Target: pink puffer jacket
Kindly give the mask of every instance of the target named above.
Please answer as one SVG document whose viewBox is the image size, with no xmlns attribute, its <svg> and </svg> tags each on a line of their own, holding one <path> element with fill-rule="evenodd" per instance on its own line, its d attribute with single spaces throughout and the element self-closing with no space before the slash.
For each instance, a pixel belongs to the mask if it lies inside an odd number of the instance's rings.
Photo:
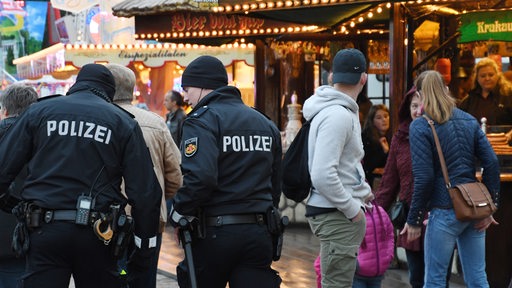
<svg viewBox="0 0 512 288">
<path fill-rule="evenodd" d="M 365 237 L 360 247 L 357 259 L 357 267 L 356 274 L 361 276 L 372 277 L 383 275 L 386 271 L 394 257 L 394 228 L 385 210 L 381 207 L 375 204 L 374 206 L 365 213 L 367 225 Z"/>
</svg>

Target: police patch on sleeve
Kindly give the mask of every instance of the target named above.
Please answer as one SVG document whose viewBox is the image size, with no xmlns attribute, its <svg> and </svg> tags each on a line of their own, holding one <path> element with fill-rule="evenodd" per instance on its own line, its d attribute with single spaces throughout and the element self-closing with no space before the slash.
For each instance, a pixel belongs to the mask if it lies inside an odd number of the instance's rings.
<svg viewBox="0 0 512 288">
<path fill-rule="evenodd" d="M 198 147 L 198 141 L 197 137 L 192 137 L 194 138 L 190 138 L 184 141 L 184 145 L 185 149 L 184 153 L 186 157 L 190 157 L 194 155 L 197 151 Z"/>
</svg>

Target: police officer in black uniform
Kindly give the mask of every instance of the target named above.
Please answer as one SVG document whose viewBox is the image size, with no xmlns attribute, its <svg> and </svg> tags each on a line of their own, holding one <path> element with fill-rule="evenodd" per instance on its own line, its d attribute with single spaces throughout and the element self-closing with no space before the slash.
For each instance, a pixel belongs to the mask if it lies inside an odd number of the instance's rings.
<svg viewBox="0 0 512 288">
<path fill-rule="evenodd" d="M 181 146 L 182 152 L 182 170 L 184 177 L 183 185 L 173 200 L 173 210 L 170 215 L 175 225 L 183 215 L 198 218 L 199 226 L 193 229 L 204 232 L 195 235 L 192 244 L 192 248 L 198 287 L 224 288 L 229 281 L 230 288 L 279 287 L 281 280 L 276 271 L 271 269 L 273 247 L 271 236 L 267 228 L 266 212 L 273 206 L 277 207 L 280 195 L 280 168 L 282 152 L 280 132 L 272 121 L 257 111 L 245 105 L 242 101 L 240 92 L 236 87 L 228 86 L 228 79 L 224 65 L 216 58 L 209 56 L 201 56 L 190 63 L 182 74 L 182 86 L 185 93 L 184 98 L 193 108 L 184 122 Z M 186 265 L 183 261 L 177 268 L 180 287 L 187 287 Z"/>
<path fill-rule="evenodd" d="M 49 97 L 30 106 L 4 136 L 0 144 L 0 195 L 6 194 L 9 185 L 24 165 L 28 165 L 28 173 L 22 194 L 23 203 L 14 208 L 20 221 L 18 231 L 28 231 L 29 241 L 19 245 L 29 245 L 27 249 L 21 249 L 27 256 L 27 270 L 22 280 L 24 288 L 68 288 L 71 274 L 77 287 L 121 287 L 115 258 L 113 254 L 116 238 L 110 232 L 116 229 L 116 215 L 122 214 L 125 204 L 130 201 L 135 224 L 133 240 L 138 248 L 131 258 L 129 264 L 130 271 L 142 271 L 147 264 L 156 244 L 159 222 L 161 191 L 153 171 L 151 159 L 138 124 L 128 113 L 111 103 L 115 90 L 115 81 L 110 71 L 101 64 L 87 64 L 80 70 L 75 83 L 66 96 Z M 125 182 L 127 199 L 119 192 L 123 177 Z"/>
</svg>

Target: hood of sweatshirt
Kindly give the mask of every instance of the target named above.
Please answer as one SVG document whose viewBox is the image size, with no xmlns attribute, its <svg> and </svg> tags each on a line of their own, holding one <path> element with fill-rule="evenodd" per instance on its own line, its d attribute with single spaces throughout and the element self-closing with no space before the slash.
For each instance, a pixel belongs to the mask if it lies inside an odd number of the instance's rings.
<svg viewBox="0 0 512 288">
<path fill-rule="evenodd" d="M 303 107 L 303 115 L 306 120 L 309 120 L 325 108 L 330 106 L 337 105 L 341 105 L 350 110 L 354 113 L 358 113 L 359 108 L 355 100 L 349 96 L 337 90 L 331 86 L 326 85 L 318 87 L 315 91 L 315 94 L 306 100 Z"/>
</svg>

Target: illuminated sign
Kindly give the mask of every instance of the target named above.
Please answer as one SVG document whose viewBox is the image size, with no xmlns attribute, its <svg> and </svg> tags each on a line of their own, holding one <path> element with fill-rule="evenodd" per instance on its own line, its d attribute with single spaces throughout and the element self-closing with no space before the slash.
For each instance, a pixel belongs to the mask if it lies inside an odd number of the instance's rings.
<svg viewBox="0 0 512 288">
<path fill-rule="evenodd" d="M 477 12 L 462 14 L 461 17 L 461 24 L 460 28 L 461 36 L 459 42 L 464 43 L 476 41 L 486 41 L 490 40 L 497 41 L 512 41 L 512 15 L 511 11 L 488 11 L 484 12 Z"/>
<path fill-rule="evenodd" d="M 286 33 L 311 32 L 317 26 L 306 26 L 299 24 L 249 17 L 238 15 L 232 15 L 198 12 L 180 12 L 182 11 L 156 15 L 143 15 L 135 17 L 135 22 L 136 38 L 144 40 L 165 40 L 189 38 L 205 38 L 240 37 Z"/>
</svg>

